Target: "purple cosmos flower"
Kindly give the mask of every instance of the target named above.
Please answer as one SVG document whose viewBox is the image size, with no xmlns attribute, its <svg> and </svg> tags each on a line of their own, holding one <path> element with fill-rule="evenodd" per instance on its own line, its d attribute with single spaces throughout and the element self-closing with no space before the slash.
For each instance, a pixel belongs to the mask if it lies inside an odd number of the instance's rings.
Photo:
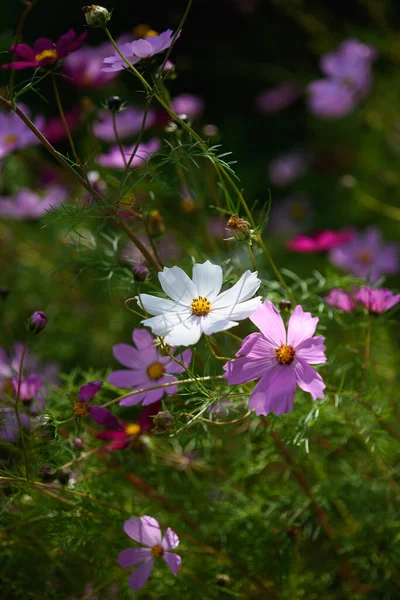
<svg viewBox="0 0 400 600">
<path fill-rule="evenodd" d="M 159 253 L 164 262 L 175 261 L 181 257 L 182 251 L 175 234 L 168 232 L 155 242 Z M 122 257 L 123 262 L 131 266 L 134 266 L 140 264 L 146 264 L 146 261 L 143 255 L 132 242 L 128 242 L 122 252 Z M 149 240 L 146 236 L 139 234 L 138 238 L 146 247 L 150 254 L 154 255 L 154 251 Z"/>
<path fill-rule="evenodd" d="M 178 574 L 181 563 L 181 557 L 170 551 L 176 548 L 179 544 L 179 537 L 168 527 L 162 539 L 160 526 L 156 519 L 149 516 L 142 516 L 139 520 L 132 519 L 126 520 L 124 524 L 124 530 L 127 535 L 145 547 L 139 548 L 128 548 L 119 553 L 118 562 L 121 567 L 126 568 L 139 564 L 129 578 L 128 584 L 134 591 L 144 587 L 153 568 L 155 559 L 161 557 L 172 571 L 175 576 Z"/>
<path fill-rule="evenodd" d="M 78 36 L 71 28 L 67 33 L 60 37 L 56 44 L 48 38 L 41 38 L 37 40 L 32 48 L 26 44 L 18 44 L 11 47 L 13 54 L 22 60 L 13 62 L 2 66 L 3 70 L 12 68 L 17 70 L 21 70 L 27 68 L 36 68 L 53 64 L 80 48 L 84 42 L 87 36 L 87 31 Z"/>
<path fill-rule="evenodd" d="M 34 374 L 32 374 L 27 377 L 22 377 L 19 385 L 19 377 L 12 378 L 12 384 L 15 397 L 17 397 L 18 391 L 18 386 L 20 389 L 20 400 L 23 406 L 29 410 L 31 414 L 37 414 L 43 411 L 45 406 L 43 394 L 44 388 L 43 379 Z"/>
<path fill-rule="evenodd" d="M 154 138 L 146 142 L 140 143 L 131 164 L 131 168 L 137 167 L 148 161 L 152 156 L 160 147 L 160 143 L 158 139 Z M 97 156 L 96 160 L 101 166 L 110 168 L 121 169 L 125 169 L 125 165 L 119 146 L 113 146 L 107 153 Z M 131 147 L 123 147 L 123 151 L 127 162 L 129 161 L 130 157 L 133 152 L 135 145 Z"/>
<path fill-rule="evenodd" d="M 53 185 L 47 187 L 42 195 L 26 188 L 20 189 L 13 198 L 9 197 L 0 197 L 0 218 L 18 220 L 27 219 L 31 220 L 40 218 L 53 208 L 58 206 L 67 200 L 69 196 L 69 191 L 63 187 L 58 185 Z"/>
<path fill-rule="evenodd" d="M 130 107 L 115 114 L 116 127 L 120 140 L 131 137 L 139 132 L 143 124 L 144 111 L 133 107 Z M 95 136 L 109 143 L 114 143 L 116 142 L 113 124 L 113 117 L 107 109 L 99 112 L 100 121 L 93 123 L 93 132 Z M 155 112 L 150 110 L 147 114 L 146 121 L 146 128 L 150 127 L 154 124 L 156 117 Z"/>
<path fill-rule="evenodd" d="M 377 281 L 381 276 L 386 275 L 396 274 L 399 268 L 398 259 L 398 245 L 393 243 L 391 244 L 386 244 L 382 241 L 380 232 L 376 227 L 371 227 L 363 233 L 356 233 L 351 240 L 332 249 L 329 254 L 329 258 L 333 264 L 359 277 L 365 278 L 372 282 Z"/>
<path fill-rule="evenodd" d="M 268 173 L 270 179 L 273 184 L 279 187 L 283 187 L 289 185 L 303 175 L 309 167 L 310 162 L 308 158 L 299 152 L 292 152 L 278 157 L 269 164 Z"/>
<path fill-rule="evenodd" d="M 132 336 L 135 347 L 123 343 L 113 346 L 114 357 L 124 366 L 129 369 L 116 371 L 110 374 L 108 381 L 117 387 L 125 389 L 131 388 L 135 389 L 147 388 L 167 383 L 178 382 L 178 379 L 171 374 L 181 373 L 186 369 L 168 356 L 163 356 L 155 346 L 153 336 L 146 329 L 133 329 Z M 127 397 L 120 401 L 121 406 L 130 406 L 140 403 L 144 406 L 149 405 L 161 400 L 165 393 L 170 396 L 178 392 L 177 384 L 169 387 L 156 389 Z M 191 350 L 186 350 L 175 358 L 185 365 L 189 365 L 192 354 Z M 170 353 L 174 353 L 173 347 Z"/>
<path fill-rule="evenodd" d="M 307 86 L 309 108 L 318 118 L 333 119 L 343 117 L 353 110 L 368 93 L 372 84 L 371 63 L 376 57 L 375 49 L 356 40 L 345 40 L 335 52 L 329 53 L 322 57 L 320 65 L 323 72 L 328 78 L 313 82 Z"/>
<path fill-rule="evenodd" d="M 174 34 L 173 30 L 169 29 L 159 35 L 151 36 L 144 39 L 139 39 L 130 43 L 122 44 L 119 48 L 122 53 L 132 65 L 136 64 L 143 59 L 147 59 L 166 50 L 170 47 Z M 104 58 L 103 72 L 108 72 L 119 71 L 127 67 L 127 65 L 120 55 L 116 53 L 114 55 Z"/>
<path fill-rule="evenodd" d="M 306 253 L 317 252 L 325 252 L 331 249 L 349 242 L 354 236 L 353 229 L 346 228 L 337 231 L 329 230 L 323 230 L 311 236 L 297 235 L 293 240 L 288 243 L 288 248 L 296 252 Z"/>
<path fill-rule="evenodd" d="M 70 83 L 79 88 L 86 89 L 95 89 L 103 87 L 112 81 L 117 77 L 117 73 L 106 73 L 102 70 L 104 58 L 110 55 L 112 51 L 112 46 L 108 41 L 96 47 L 92 47 L 87 44 L 75 52 L 73 56 L 67 58 L 63 64 L 63 71 Z"/>
<path fill-rule="evenodd" d="M 0 407 L 0 439 L 8 443 L 12 443 L 16 442 L 19 437 L 19 427 L 18 422 L 15 411 L 12 407 Z M 22 425 L 24 429 L 30 429 L 31 423 L 29 417 L 24 413 L 20 411 L 20 420 Z"/>
<path fill-rule="evenodd" d="M 371 287 L 365 287 L 358 290 L 356 294 L 356 301 L 364 306 L 369 312 L 377 314 L 385 312 L 393 307 L 400 302 L 400 294 L 394 295 L 390 290 L 383 288 L 372 289 Z"/>
<path fill-rule="evenodd" d="M 271 212 L 268 222 L 268 230 L 272 236 L 283 236 L 286 238 L 293 236 L 307 228 L 313 215 L 313 211 L 310 199 L 306 194 L 300 193 L 296 193 L 287 197 L 280 199 L 272 204 Z"/>
<path fill-rule="evenodd" d="M 91 399 L 100 391 L 104 381 L 96 380 L 80 386 L 78 397 L 78 400 L 73 403 L 72 410 L 77 417 L 82 417 L 88 414 L 99 424 L 110 429 L 121 430 L 121 426 L 117 418 L 108 409 L 98 406 L 87 406 Z"/>
<path fill-rule="evenodd" d="M 20 118 L 19 116 L 12 112 L 4 112 L 0 111 L 0 159 L 13 152 L 29 146 L 36 145 L 40 143 L 34 134 Z M 44 124 L 44 117 L 37 117 L 34 121 L 35 126 L 41 131 Z M 30 118 L 30 110 L 21 102 L 18 107 Z"/>
<path fill-rule="evenodd" d="M 351 312 L 355 308 L 356 304 L 353 295 L 339 288 L 331 289 L 327 297 L 325 297 L 325 301 L 331 306 L 338 308 L 346 312 Z"/>
<path fill-rule="evenodd" d="M 261 378 L 250 396 L 249 408 L 255 410 L 257 415 L 266 415 L 273 410 L 276 415 L 289 412 L 293 409 L 296 384 L 304 391 L 310 393 L 314 400 L 325 397 L 323 391 L 326 387 L 321 377 L 310 365 L 326 363 L 324 340 L 322 336 L 313 336 L 319 319 L 314 318 L 299 305 L 294 310 L 289 320 L 287 335 L 281 314 L 269 300 L 265 300 L 264 304 L 249 316 L 250 320 L 260 329 L 261 333 L 253 333 L 246 337 L 236 355 L 240 357 L 224 364 L 225 377 L 230 385 L 246 383 Z"/>
<path fill-rule="evenodd" d="M 189 119 L 194 120 L 200 117 L 204 111 L 205 103 L 203 99 L 197 96 L 190 94 L 182 94 L 177 96 L 173 99 L 171 103 L 171 107 L 177 115 L 186 114 L 189 118 Z"/>
<path fill-rule="evenodd" d="M 257 95 L 255 102 L 257 110 L 262 114 L 269 114 L 277 112 L 288 107 L 295 102 L 300 95 L 301 89 L 295 84 L 291 82 L 284 82 L 276 87 L 267 90 Z"/>
</svg>

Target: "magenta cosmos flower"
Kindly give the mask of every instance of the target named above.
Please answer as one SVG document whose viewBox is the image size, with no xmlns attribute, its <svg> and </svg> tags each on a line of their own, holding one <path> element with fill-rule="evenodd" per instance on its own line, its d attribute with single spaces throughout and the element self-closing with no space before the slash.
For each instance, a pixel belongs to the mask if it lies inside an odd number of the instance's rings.
<svg viewBox="0 0 400 600">
<path fill-rule="evenodd" d="M 376 52 L 374 48 L 357 40 L 351 39 L 343 42 L 335 52 L 328 53 L 322 57 L 320 67 L 327 78 L 310 83 L 307 88 L 309 109 L 319 118 L 332 119 L 343 117 L 353 110 L 368 93 L 372 84 L 371 64 L 376 57 Z"/>
<path fill-rule="evenodd" d="M 144 39 L 139 39 L 130 43 L 122 44 L 119 48 L 122 53 L 133 66 L 141 60 L 150 58 L 157 54 L 167 50 L 170 46 L 175 33 L 169 29 L 158 35 L 149 36 Z M 128 66 L 118 53 L 113 54 L 115 55 L 104 58 L 104 65 L 102 71 L 107 72 L 120 71 Z"/>
<path fill-rule="evenodd" d="M 20 118 L 19 116 L 12 112 L 4 112 L 0 111 L 0 159 L 13 152 L 29 146 L 36 145 L 40 143 L 34 134 Z M 35 126 L 41 131 L 44 124 L 44 117 L 37 117 L 34 121 Z M 18 107 L 30 118 L 30 110 L 21 102 Z"/>
<path fill-rule="evenodd" d="M 179 95 L 172 99 L 171 103 L 171 107 L 175 113 L 179 115 L 183 114 L 187 115 L 189 119 L 194 120 L 200 117 L 203 112 L 205 107 L 205 103 L 203 99 L 199 97 L 189 93 Z"/>
<path fill-rule="evenodd" d="M 118 561 L 119 565 L 124 568 L 128 568 L 138 564 L 139 565 L 130 576 L 128 583 L 133 590 L 137 590 L 143 587 L 146 583 L 153 568 L 155 559 L 161 557 L 172 571 L 175 576 L 178 574 L 181 563 L 181 557 L 170 551 L 176 548 L 179 544 L 179 539 L 176 533 L 168 527 L 162 539 L 160 526 L 156 519 L 149 516 L 142 516 L 139 520 L 132 519 L 126 520 L 124 524 L 124 530 L 127 535 L 145 547 L 139 548 L 128 548 L 119 553 Z"/>
<path fill-rule="evenodd" d="M 311 236 L 298 235 L 288 243 L 288 248 L 296 252 L 306 253 L 317 252 L 325 252 L 335 247 L 350 241 L 353 237 L 354 233 L 351 229 L 344 229 L 339 231 L 325 230 L 317 233 Z"/>
<path fill-rule="evenodd" d="M 371 287 L 365 287 L 358 290 L 356 296 L 356 301 L 367 309 L 371 313 L 377 314 L 385 312 L 393 307 L 400 302 L 400 294 L 393 294 L 390 290 L 383 288 L 372 289 Z"/>
<path fill-rule="evenodd" d="M 115 114 L 116 129 L 120 140 L 128 138 L 133 136 L 139 132 L 142 126 L 144 115 L 144 111 L 133 107 L 129 107 Z M 96 137 L 109 143 L 115 143 L 116 141 L 113 123 L 113 116 L 108 110 L 104 110 L 99 113 L 100 120 L 93 123 L 93 132 Z M 147 114 L 145 126 L 147 129 L 154 124 L 156 117 L 155 111 L 150 110 Z"/>
<path fill-rule="evenodd" d="M 346 312 L 350 312 L 356 307 L 356 303 L 353 294 L 347 292 L 340 288 L 336 288 L 331 290 L 325 298 L 326 303 L 331 306 L 338 308 Z"/>
<path fill-rule="evenodd" d="M 58 206 L 67 200 L 70 192 L 61 186 L 55 185 L 49 187 L 45 190 L 43 196 L 26 188 L 20 189 L 13 198 L 9 197 L 0 197 L 0 218 L 19 220 L 25 219 L 32 220 L 40 218 L 53 208 Z"/>
<path fill-rule="evenodd" d="M 73 403 L 72 410 L 77 417 L 83 417 L 89 414 L 96 422 L 105 427 L 119 431 L 122 428 L 117 418 L 106 408 L 99 406 L 89 406 L 88 404 L 99 391 L 102 387 L 103 381 L 99 380 L 95 380 L 80 387 L 78 395 L 78 400 Z"/>
<path fill-rule="evenodd" d="M 116 371 L 110 374 L 108 381 L 117 387 L 122 388 L 142 389 L 173 382 L 178 380 L 173 374 L 184 372 L 185 368 L 176 362 L 169 356 L 163 356 L 154 345 L 154 338 L 146 329 L 133 329 L 132 337 L 136 348 L 123 343 L 113 346 L 114 357 L 128 369 Z M 121 400 L 119 405 L 130 406 L 141 403 L 145 406 L 160 401 L 164 394 L 172 395 L 178 392 L 178 385 L 156 389 L 130 396 Z M 175 357 L 185 365 L 189 365 L 192 354 L 191 350 L 187 350 Z M 172 347 L 171 353 L 175 352 Z"/>
<path fill-rule="evenodd" d="M 147 142 L 140 143 L 132 161 L 130 167 L 134 168 L 142 165 L 149 160 L 152 156 L 160 147 L 160 143 L 158 139 L 153 138 Z M 120 150 L 119 146 L 113 146 L 107 153 L 97 156 L 96 160 L 101 166 L 110 168 L 121 169 L 125 169 L 125 163 Z M 127 163 L 135 148 L 135 145 L 128 147 L 122 147 L 122 148 Z"/>
<path fill-rule="evenodd" d="M 157 401 L 142 410 L 137 421 L 127 423 L 119 419 L 120 430 L 107 427 L 105 431 L 100 432 L 96 435 L 97 439 L 109 441 L 109 443 L 106 447 L 106 450 L 111 451 L 115 451 L 124 449 L 130 446 L 135 440 L 139 438 L 141 434 L 154 428 L 154 424 L 153 417 L 161 410 L 162 406 L 161 401 Z"/>
<path fill-rule="evenodd" d="M 59 60 L 64 58 L 69 54 L 80 48 L 84 42 L 87 36 L 87 31 L 78 36 L 71 28 L 67 33 L 60 37 L 58 41 L 54 44 L 52 40 L 48 38 L 41 38 L 37 40 L 32 48 L 26 44 L 18 44 L 11 47 L 12 53 L 18 58 L 22 60 L 12 62 L 1 67 L 4 69 L 12 69 L 21 70 L 27 68 L 36 68 L 54 64 Z"/>
<path fill-rule="evenodd" d="M 283 82 L 276 87 L 268 89 L 257 96 L 255 100 L 256 107 L 259 112 L 263 114 L 269 114 L 277 112 L 286 108 L 295 102 L 301 93 L 301 88 L 297 85 L 291 82 Z"/>
<path fill-rule="evenodd" d="M 399 268 L 398 259 L 398 245 L 394 243 L 387 244 L 382 241 L 380 232 L 376 227 L 371 227 L 362 233 L 356 233 L 349 241 L 334 248 L 330 252 L 329 257 L 332 263 L 346 271 L 373 282 L 377 281 L 382 275 L 392 275 L 397 273 Z"/>
<path fill-rule="evenodd" d="M 271 301 L 267 300 L 248 318 L 260 329 L 261 333 L 253 333 L 245 338 L 237 354 L 238 358 L 224 364 L 225 377 L 230 385 L 246 383 L 261 378 L 250 396 L 249 408 L 255 410 L 257 415 L 266 415 L 272 411 L 277 415 L 290 412 L 293 407 L 296 384 L 304 391 L 310 393 L 314 400 L 325 397 L 323 391 L 326 387 L 320 375 L 309 364 L 321 364 L 326 362 L 324 338 L 314 334 L 319 319 L 304 311 L 300 305 L 296 306 L 289 320 L 287 333 L 281 316 Z"/>
</svg>

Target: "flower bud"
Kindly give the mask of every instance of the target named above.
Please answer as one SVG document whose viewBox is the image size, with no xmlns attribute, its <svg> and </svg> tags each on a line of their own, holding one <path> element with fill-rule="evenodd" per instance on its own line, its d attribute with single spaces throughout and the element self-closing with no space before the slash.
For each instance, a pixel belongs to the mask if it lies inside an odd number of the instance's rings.
<svg viewBox="0 0 400 600">
<path fill-rule="evenodd" d="M 220 586 L 221 587 L 227 587 L 229 586 L 231 581 L 229 575 L 225 574 L 218 574 L 216 577 L 216 582 L 215 580 L 216 585 Z"/>
<path fill-rule="evenodd" d="M 56 477 L 58 480 L 62 485 L 66 485 L 69 481 L 71 476 L 71 472 L 69 471 L 65 471 L 59 470 L 56 475 Z"/>
<path fill-rule="evenodd" d="M 288 300 L 283 300 L 279 302 L 279 307 L 281 311 L 287 311 L 291 310 L 292 306 L 292 303 Z"/>
<path fill-rule="evenodd" d="M 251 234 L 250 223 L 237 215 L 232 215 L 229 219 L 227 225 L 232 235 L 236 240 L 240 241 L 249 240 Z"/>
<path fill-rule="evenodd" d="M 164 432 L 173 428 L 175 423 L 175 419 L 174 418 L 169 411 L 160 411 L 153 417 L 153 421 L 157 431 L 160 432 Z"/>
<path fill-rule="evenodd" d="M 81 450 L 84 448 L 84 444 L 83 440 L 79 437 L 76 437 L 74 441 L 74 448 L 77 450 Z"/>
<path fill-rule="evenodd" d="M 98 28 L 100 27 L 103 28 L 107 25 L 108 21 L 111 19 L 111 15 L 109 11 L 104 7 L 96 5 L 88 5 L 90 6 L 85 6 L 81 9 L 84 11 L 87 26 Z"/>
<path fill-rule="evenodd" d="M 41 311 L 35 311 L 31 316 L 29 320 L 29 331 L 32 333 L 38 334 L 46 328 L 48 320 L 45 314 Z"/>
<path fill-rule="evenodd" d="M 107 108 L 112 112 L 118 112 L 120 109 L 122 105 L 122 101 L 120 97 L 118 96 L 112 96 L 108 98 L 107 99 Z"/>
<path fill-rule="evenodd" d="M 0 298 L 4 300 L 6 300 L 9 294 L 9 289 L 5 287 L 1 287 L 0 290 Z"/>
<path fill-rule="evenodd" d="M 132 269 L 134 280 L 139 283 L 141 283 L 145 281 L 148 276 L 149 272 L 148 268 L 144 265 L 134 265 Z"/>
</svg>

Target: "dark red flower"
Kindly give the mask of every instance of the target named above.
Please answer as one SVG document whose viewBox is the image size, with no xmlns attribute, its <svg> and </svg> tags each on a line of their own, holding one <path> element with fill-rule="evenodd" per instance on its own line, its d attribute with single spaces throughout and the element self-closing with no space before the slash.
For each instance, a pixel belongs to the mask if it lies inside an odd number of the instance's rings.
<svg viewBox="0 0 400 600">
<path fill-rule="evenodd" d="M 145 431 L 150 430 L 154 428 L 153 416 L 157 414 L 161 409 L 161 400 L 148 406 L 141 412 L 137 421 L 132 423 L 126 423 L 120 420 L 119 423 L 122 431 L 108 428 L 104 431 L 97 434 L 98 439 L 110 441 L 110 443 L 107 447 L 107 450 L 114 451 L 124 449 L 130 445 L 134 439 L 141 435 Z"/>
</svg>

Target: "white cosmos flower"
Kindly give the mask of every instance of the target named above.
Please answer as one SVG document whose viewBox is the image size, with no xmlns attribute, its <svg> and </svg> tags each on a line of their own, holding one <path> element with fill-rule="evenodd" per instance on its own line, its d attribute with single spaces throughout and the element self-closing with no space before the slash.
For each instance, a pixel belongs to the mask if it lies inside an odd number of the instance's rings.
<svg viewBox="0 0 400 600">
<path fill-rule="evenodd" d="M 235 285 L 228 290 L 220 293 L 223 279 L 222 268 L 207 261 L 202 264 L 193 265 L 192 280 L 180 267 L 165 268 L 158 275 L 162 289 L 172 300 L 161 298 L 146 294 L 141 294 L 138 304 L 142 304 L 148 313 L 154 316 L 141 322 L 152 329 L 153 334 L 165 337 L 165 343 L 175 346 L 181 345 L 186 346 L 197 343 L 202 334 L 211 335 L 217 332 L 226 330 L 237 325 L 237 321 L 247 318 L 261 305 L 261 297 L 250 299 L 258 289 L 261 282 L 257 277 L 257 272 L 246 271 Z"/>
</svg>

